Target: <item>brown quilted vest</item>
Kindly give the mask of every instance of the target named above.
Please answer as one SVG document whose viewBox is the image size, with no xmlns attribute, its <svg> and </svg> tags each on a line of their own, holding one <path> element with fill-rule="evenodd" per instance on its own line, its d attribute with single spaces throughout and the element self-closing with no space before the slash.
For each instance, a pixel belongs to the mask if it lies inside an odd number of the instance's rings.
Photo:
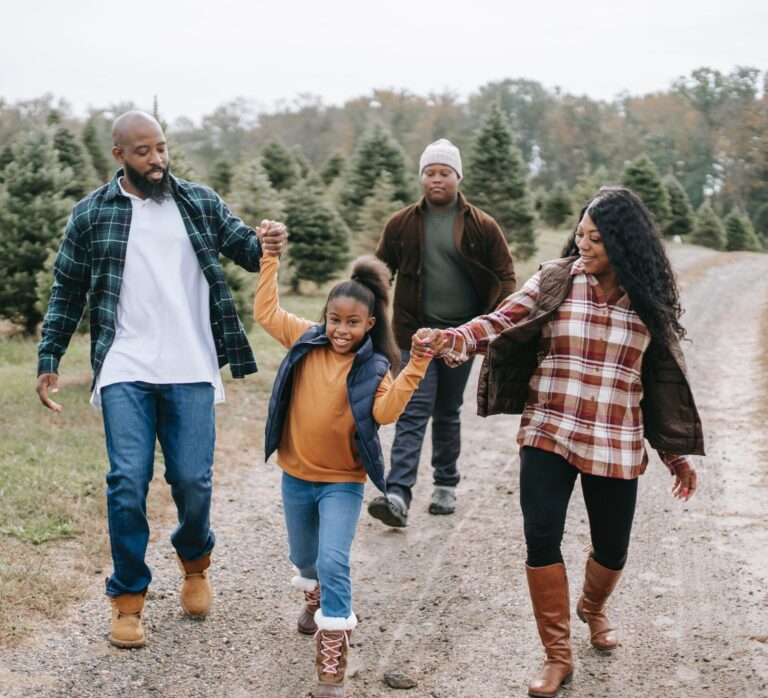
<svg viewBox="0 0 768 698">
<path fill-rule="evenodd" d="M 478 388 L 478 414 L 483 417 L 496 414 L 521 414 L 528 397 L 529 383 L 538 365 L 538 348 L 543 326 L 553 317 L 568 294 L 572 284 L 571 268 L 577 256 L 542 264 L 539 296 L 536 305 L 525 319 L 514 327 L 504 331 L 490 343 L 482 365 Z M 652 340 L 643 357 L 642 380 L 644 395 L 641 404 L 645 437 L 653 448 L 675 454 L 705 455 L 702 426 L 686 376 L 685 360 L 679 343 L 675 340 L 666 347 Z"/>
</svg>

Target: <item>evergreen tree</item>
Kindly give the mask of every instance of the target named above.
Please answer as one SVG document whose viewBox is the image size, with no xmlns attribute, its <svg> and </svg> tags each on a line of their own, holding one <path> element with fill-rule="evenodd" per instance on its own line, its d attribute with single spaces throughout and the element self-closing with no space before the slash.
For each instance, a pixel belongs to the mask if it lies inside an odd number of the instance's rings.
<svg viewBox="0 0 768 698">
<path fill-rule="evenodd" d="M 65 197 L 72 198 L 77 201 L 81 199 L 98 186 L 98 180 L 83 146 L 74 135 L 64 124 L 59 124 L 54 133 L 53 143 L 58 155 L 58 159 L 63 166 L 70 168 L 73 174 L 70 184 L 63 193 Z"/>
<path fill-rule="evenodd" d="M 693 232 L 695 224 L 695 215 L 686 191 L 678 179 L 671 174 L 666 176 L 662 180 L 668 194 L 670 214 L 664 233 L 669 237 L 678 236 L 684 237 Z"/>
<path fill-rule="evenodd" d="M 296 185 L 286 198 L 286 209 L 285 222 L 290 232 L 289 257 L 288 263 L 293 270 L 292 284 L 293 290 L 298 290 L 300 282 L 305 279 L 320 284 L 329 280 L 339 271 L 344 268 L 349 248 L 349 231 L 339 214 L 323 196 L 322 186 L 310 180 Z"/>
<path fill-rule="evenodd" d="M 622 174 L 621 183 L 633 191 L 639 197 L 654 216 L 660 228 L 666 230 L 670 215 L 670 208 L 669 195 L 661 180 L 658 170 L 655 165 L 647 156 L 643 154 L 635 160 L 629 163 Z"/>
<path fill-rule="evenodd" d="M 343 174 L 346 166 L 346 161 L 344 157 L 339 151 L 334 152 L 323 165 L 320 171 L 320 176 L 325 185 L 328 186 L 337 178 Z"/>
<path fill-rule="evenodd" d="M 307 159 L 300 144 L 296 144 L 290 151 L 293 156 L 297 166 L 300 179 L 306 179 L 315 171 L 311 164 Z"/>
<path fill-rule="evenodd" d="M 609 185 L 612 183 L 607 170 L 603 165 L 599 166 L 592 171 L 587 164 L 579 175 L 573 188 L 573 197 L 575 212 L 578 214 L 581 210 L 597 193 L 601 187 Z"/>
<path fill-rule="evenodd" d="M 4 182 L 4 173 L 5 169 L 13 160 L 13 153 L 11 147 L 11 143 L 7 143 L 0 151 L 0 183 Z"/>
<path fill-rule="evenodd" d="M 544 223 L 551 227 L 556 227 L 560 226 L 568 220 L 573 214 L 573 202 L 568 190 L 563 183 L 558 182 L 549 194 L 544 197 L 541 204 L 541 218 Z"/>
<path fill-rule="evenodd" d="M 299 180 L 299 167 L 293 154 L 277 140 L 268 140 L 261 149 L 261 162 L 273 188 L 279 192 L 290 188 Z"/>
<path fill-rule="evenodd" d="M 369 253 L 375 250 L 386 222 L 392 214 L 405 206 L 404 202 L 395 198 L 395 190 L 390 172 L 382 171 L 370 195 L 364 202 L 359 212 L 358 219 L 358 227 L 361 252 Z"/>
<path fill-rule="evenodd" d="M 231 187 L 228 199 L 233 211 L 249 225 L 258 226 L 263 219 L 278 220 L 283 216 L 284 206 L 278 194 L 273 188 L 259 158 L 254 158 L 240 164 L 233 172 Z"/>
<path fill-rule="evenodd" d="M 498 106 L 494 104 L 476 136 L 465 171 L 465 189 L 471 202 L 493 216 L 502 228 L 508 241 L 513 244 L 515 256 L 521 259 L 529 259 L 536 251 L 533 207 L 527 182 L 525 165 L 519 152 L 515 146 L 512 134 Z"/>
<path fill-rule="evenodd" d="M 13 161 L 5 169 L 5 180 L 0 190 L 0 313 L 6 318 L 23 325 L 27 333 L 33 333 L 43 315 L 37 305 L 37 272 L 42 268 L 49 254 L 60 238 L 72 201 L 64 198 L 63 193 L 71 184 L 72 171 L 60 165 L 50 132 L 46 128 L 22 133 L 12 145 Z"/>
<path fill-rule="evenodd" d="M 114 171 L 110 157 L 108 157 L 108 149 L 101 140 L 99 136 L 95 121 L 95 116 L 91 116 L 86 122 L 82 134 L 82 140 L 98 179 L 102 183 L 108 182 Z"/>
<path fill-rule="evenodd" d="M 190 162 L 187 154 L 183 147 L 169 137 L 167 137 L 170 171 L 176 177 L 188 181 L 193 182 L 197 180 L 197 176 Z"/>
<path fill-rule="evenodd" d="M 726 249 L 729 251 L 761 251 L 762 246 L 756 234 L 748 217 L 733 209 L 724 220 L 724 225 L 726 236 Z"/>
<path fill-rule="evenodd" d="M 768 249 L 768 202 L 759 207 L 756 212 L 754 218 L 754 226 L 755 232 L 760 240 L 763 247 Z"/>
<path fill-rule="evenodd" d="M 358 226 L 358 213 L 364 202 L 370 196 L 382 170 L 390 173 L 394 190 L 394 196 L 401 201 L 409 201 L 413 194 L 410 179 L 406 174 L 406 162 L 404 153 L 400 145 L 380 125 L 375 125 L 371 131 L 359 139 L 345 176 L 340 198 L 343 215 L 348 224 L 354 229 Z"/>
<path fill-rule="evenodd" d="M 228 198 L 232 211 L 248 225 L 256 227 L 264 220 L 281 220 L 283 216 L 283 204 L 278 195 L 271 186 L 269 179 L 264 171 L 259 158 L 255 158 L 239 164 L 232 172 L 231 187 Z M 252 326 L 252 311 L 253 295 L 255 287 L 252 274 L 225 258 L 221 260 L 227 281 L 233 295 L 239 315 L 247 330 Z"/>
<path fill-rule="evenodd" d="M 214 163 L 212 172 L 210 178 L 210 186 L 223 198 L 227 198 L 231 190 L 233 175 L 234 175 L 233 168 L 230 162 L 227 158 L 220 158 Z"/>
<path fill-rule="evenodd" d="M 720 220 L 715 213 L 708 200 L 705 200 L 697 211 L 695 228 L 690 240 L 692 243 L 708 247 L 719 250 L 725 249 L 727 240 L 723 226 Z"/>
</svg>

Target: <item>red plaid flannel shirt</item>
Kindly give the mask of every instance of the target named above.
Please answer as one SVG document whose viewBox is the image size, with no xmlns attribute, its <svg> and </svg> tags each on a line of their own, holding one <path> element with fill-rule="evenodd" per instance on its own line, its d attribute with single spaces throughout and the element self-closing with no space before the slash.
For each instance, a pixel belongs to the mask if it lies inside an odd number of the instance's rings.
<svg viewBox="0 0 768 698">
<path fill-rule="evenodd" d="M 650 334 L 630 304 L 628 296 L 620 289 L 607 300 L 596 278 L 586 272 L 578 259 L 572 269 L 573 283 L 571 291 L 554 316 L 542 329 L 538 366 L 529 384 L 529 397 L 522 415 L 517 440 L 521 446 L 532 446 L 559 454 L 581 471 L 589 474 L 633 480 L 645 471 L 648 459 L 644 444 L 640 403 L 643 393 L 641 374 L 643 355 L 650 342 Z M 510 296 L 493 312 L 446 332 L 448 343 L 442 353 L 449 364 L 460 364 L 474 354 L 485 353 L 488 345 L 498 334 L 523 320 L 535 306 L 539 293 L 540 273 L 536 273 L 520 291 Z M 690 456 L 658 452 L 672 474 L 681 474 L 691 468 Z"/>
</svg>

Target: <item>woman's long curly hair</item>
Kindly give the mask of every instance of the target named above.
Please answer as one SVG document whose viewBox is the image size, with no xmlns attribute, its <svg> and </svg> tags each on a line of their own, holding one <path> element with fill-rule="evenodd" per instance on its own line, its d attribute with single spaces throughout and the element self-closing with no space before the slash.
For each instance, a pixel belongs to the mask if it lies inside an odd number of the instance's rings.
<svg viewBox="0 0 768 698">
<path fill-rule="evenodd" d="M 358 258 L 353 264 L 350 279 L 338 283 L 331 289 L 322 312 L 322 322 L 326 321 L 328 303 L 337 297 L 351 297 L 367 307 L 369 315 L 375 318 L 376 322 L 369 332 L 374 350 L 388 359 L 394 374 L 400 368 L 401 355 L 394 336 L 389 316 L 390 271 L 386 264 L 373 255 L 365 255 Z"/>
<path fill-rule="evenodd" d="M 599 231 L 612 267 L 629 297 L 633 307 L 655 340 L 667 346 L 672 338 L 684 339 L 687 333 L 679 322 L 682 312 L 676 280 L 662 242 L 662 236 L 653 216 L 635 193 L 625 187 L 609 186 L 600 189 L 596 195 L 580 212 L 579 223 L 587 213 Z M 576 227 L 563 248 L 563 256 L 580 255 L 575 240 Z"/>
</svg>

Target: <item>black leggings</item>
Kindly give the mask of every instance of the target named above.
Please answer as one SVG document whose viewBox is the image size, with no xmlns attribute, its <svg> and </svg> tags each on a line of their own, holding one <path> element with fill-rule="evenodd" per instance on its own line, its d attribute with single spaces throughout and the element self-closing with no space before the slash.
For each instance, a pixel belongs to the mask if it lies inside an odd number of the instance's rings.
<svg viewBox="0 0 768 698">
<path fill-rule="evenodd" d="M 533 447 L 523 447 L 521 451 L 520 496 L 527 550 L 527 564 L 531 567 L 540 567 L 563 562 L 560 548 L 564 530 L 567 509 L 577 475 L 579 471 L 559 455 Z M 627 480 L 581 473 L 582 491 L 588 515 L 593 552 L 592 557 L 600 564 L 612 570 L 622 570 L 626 560 L 637 495 L 637 479 Z"/>
</svg>

